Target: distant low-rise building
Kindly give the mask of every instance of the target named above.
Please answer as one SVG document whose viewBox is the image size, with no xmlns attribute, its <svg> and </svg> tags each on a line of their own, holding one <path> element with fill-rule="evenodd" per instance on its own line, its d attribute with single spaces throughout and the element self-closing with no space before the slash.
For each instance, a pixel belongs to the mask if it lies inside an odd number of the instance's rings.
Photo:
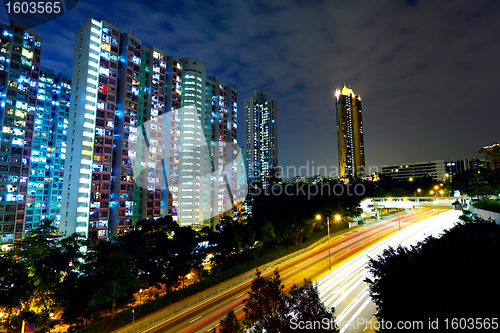
<svg viewBox="0 0 500 333">
<path fill-rule="evenodd" d="M 446 176 L 446 172 L 444 160 L 438 160 L 434 161 L 424 162 L 409 163 L 393 165 L 382 165 L 382 173 L 389 176 L 394 179 L 403 180 L 408 180 L 417 178 L 430 177 L 434 180 L 445 180 Z"/>
<path fill-rule="evenodd" d="M 462 173 L 468 170 L 485 169 L 491 169 L 492 164 L 491 161 L 484 159 L 477 159 L 468 159 L 453 161 L 446 161 L 445 164 L 446 173 L 447 173 L 451 176 L 457 175 Z"/>
</svg>

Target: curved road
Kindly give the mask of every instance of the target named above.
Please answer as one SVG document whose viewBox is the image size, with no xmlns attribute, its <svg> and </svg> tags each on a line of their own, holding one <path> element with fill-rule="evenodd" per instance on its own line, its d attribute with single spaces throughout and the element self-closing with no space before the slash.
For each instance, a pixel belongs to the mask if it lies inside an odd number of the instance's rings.
<svg viewBox="0 0 500 333">
<path fill-rule="evenodd" d="M 329 248 L 332 269 L 341 264 L 366 248 L 393 234 L 399 230 L 399 219 L 403 228 L 438 213 L 437 209 L 424 209 L 401 213 L 400 217 L 396 216 L 384 221 L 332 237 L 329 245 L 325 242 L 323 247 L 308 252 L 277 265 L 286 292 L 293 284 L 301 284 L 304 278 L 310 278 L 327 269 L 329 260 Z M 159 323 L 142 331 L 147 333 L 160 332 L 206 332 L 217 326 L 220 320 L 224 318 L 229 310 L 234 310 L 239 319 L 243 316 L 243 299 L 247 298 L 250 289 L 251 279 L 223 292 L 217 294 L 210 298 L 166 319 Z M 266 270 L 264 277 L 272 274 L 272 270 Z"/>
</svg>

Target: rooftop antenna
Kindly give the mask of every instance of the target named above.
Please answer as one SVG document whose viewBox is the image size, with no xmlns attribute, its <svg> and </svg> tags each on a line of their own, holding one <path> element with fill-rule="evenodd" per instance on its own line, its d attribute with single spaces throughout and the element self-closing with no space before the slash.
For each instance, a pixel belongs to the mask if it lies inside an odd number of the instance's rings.
<svg viewBox="0 0 500 333">
<path fill-rule="evenodd" d="M 132 35 L 134 35 L 134 30 L 132 30 Z"/>
<path fill-rule="evenodd" d="M 109 17 L 107 17 L 107 21 L 109 24 Z"/>
</svg>

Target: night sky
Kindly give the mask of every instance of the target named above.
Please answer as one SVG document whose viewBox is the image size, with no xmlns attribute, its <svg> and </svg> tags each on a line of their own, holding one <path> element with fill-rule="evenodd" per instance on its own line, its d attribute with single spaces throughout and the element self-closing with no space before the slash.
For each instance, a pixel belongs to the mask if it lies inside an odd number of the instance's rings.
<svg viewBox="0 0 500 333">
<path fill-rule="evenodd" d="M 79 4 L 70 12 L 55 20 L 35 28 L 44 39 L 42 65 L 71 75 L 74 35 L 79 24 L 89 15 L 101 20 L 104 15 L 117 24 L 122 32 L 131 31 L 147 45 L 154 45 L 177 57 L 194 57 L 206 62 L 208 74 L 215 74 L 219 80 L 238 88 L 239 117 L 239 145 L 243 145 L 243 100 L 252 96 L 255 89 L 267 89 L 270 97 L 278 101 L 280 163 L 282 167 L 308 165 L 338 166 L 334 90 L 348 85 L 362 98 L 366 165 L 378 166 L 384 164 L 484 157 L 475 152 L 483 146 L 500 141 L 500 1 L 459 0 L 441 1 L 361 1 L 270 0 L 264 1 L 130 1 L 80 0 Z M 5 7 L 0 12 L 2 22 L 7 23 Z"/>
</svg>

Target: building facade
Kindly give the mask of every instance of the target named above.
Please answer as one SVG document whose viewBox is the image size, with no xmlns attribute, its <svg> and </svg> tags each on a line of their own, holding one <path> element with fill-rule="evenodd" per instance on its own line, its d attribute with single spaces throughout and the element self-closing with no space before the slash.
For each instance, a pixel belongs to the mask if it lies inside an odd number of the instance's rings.
<svg viewBox="0 0 500 333">
<path fill-rule="evenodd" d="M 0 244 L 3 250 L 16 240 L 21 240 L 26 232 L 39 226 L 41 221 L 48 219 L 54 220 L 55 225 L 59 223 L 65 162 L 68 124 L 69 101 L 71 92 L 71 77 L 40 67 L 41 54 L 43 39 L 34 30 L 13 22 L 9 25 L 1 25 L 0 65 L 0 121 L 2 125 L 0 136 Z"/>
<path fill-rule="evenodd" d="M 161 217 L 162 203 L 165 209 L 167 200 L 161 193 L 166 184 L 163 180 L 163 138 L 164 124 L 160 122 L 166 109 L 167 83 L 167 61 L 165 53 L 157 48 L 144 46 L 140 39 L 129 33 L 121 33 L 118 27 L 104 20 L 97 20 L 88 17 L 76 31 L 73 70 L 74 92 L 71 97 L 70 128 L 68 135 L 68 167 L 65 176 L 60 230 L 65 236 L 75 232 L 86 238 L 95 239 L 122 234 L 128 228 L 141 219 Z M 149 139 L 138 142 L 138 134 Z M 134 174 L 134 169 L 141 171 Z"/>
<path fill-rule="evenodd" d="M 277 101 L 268 99 L 268 92 L 264 90 L 256 90 L 253 97 L 245 100 L 245 144 L 244 148 L 246 173 L 249 182 L 257 182 L 265 186 L 267 182 L 267 178 L 271 176 L 270 172 L 272 168 L 278 167 L 278 118 Z"/>
<path fill-rule="evenodd" d="M 421 162 L 404 164 L 392 165 L 382 165 L 382 173 L 391 177 L 391 178 L 400 180 L 407 181 L 411 178 L 415 179 L 417 178 L 430 177 L 436 181 L 442 181 L 446 180 L 446 172 L 444 160 L 435 160 L 437 161 Z"/>
<path fill-rule="evenodd" d="M 350 177 L 362 177 L 365 173 L 365 160 L 362 117 L 361 98 L 355 95 L 353 90 L 344 86 L 343 90 L 336 89 L 336 106 L 337 126 L 338 144 L 339 166 L 339 177 L 342 179 L 347 179 Z"/>
<path fill-rule="evenodd" d="M 118 27 L 104 20 L 98 20 L 88 17 L 76 32 L 73 71 L 74 92 L 71 97 L 70 128 L 68 136 L 68 169 L 65 176 L 60 231 L 66 235 L 76 232 L 85 238 L 96 239 L 122 234 L 139 220 L 171 215 L 182 226 L 202 227 L 216 225 L 214 221 L 225 206 L 217 204 L 227 199 L 219 188 L 223 183 L 211 174 L 227 164 L 232 153 L 219 149 L 220 141 L 236 145 L 237 112 L 236 89 L 206 76 L 206 63 L 194 58 L 176 59 L 158 48 L 144 45 L 141 39 L 129 33 L 121 33 Z M 218 159 L 213 158 L 216 145 Z M 229 182 L 233 177 L 229 174 Z"/>
</svg>

